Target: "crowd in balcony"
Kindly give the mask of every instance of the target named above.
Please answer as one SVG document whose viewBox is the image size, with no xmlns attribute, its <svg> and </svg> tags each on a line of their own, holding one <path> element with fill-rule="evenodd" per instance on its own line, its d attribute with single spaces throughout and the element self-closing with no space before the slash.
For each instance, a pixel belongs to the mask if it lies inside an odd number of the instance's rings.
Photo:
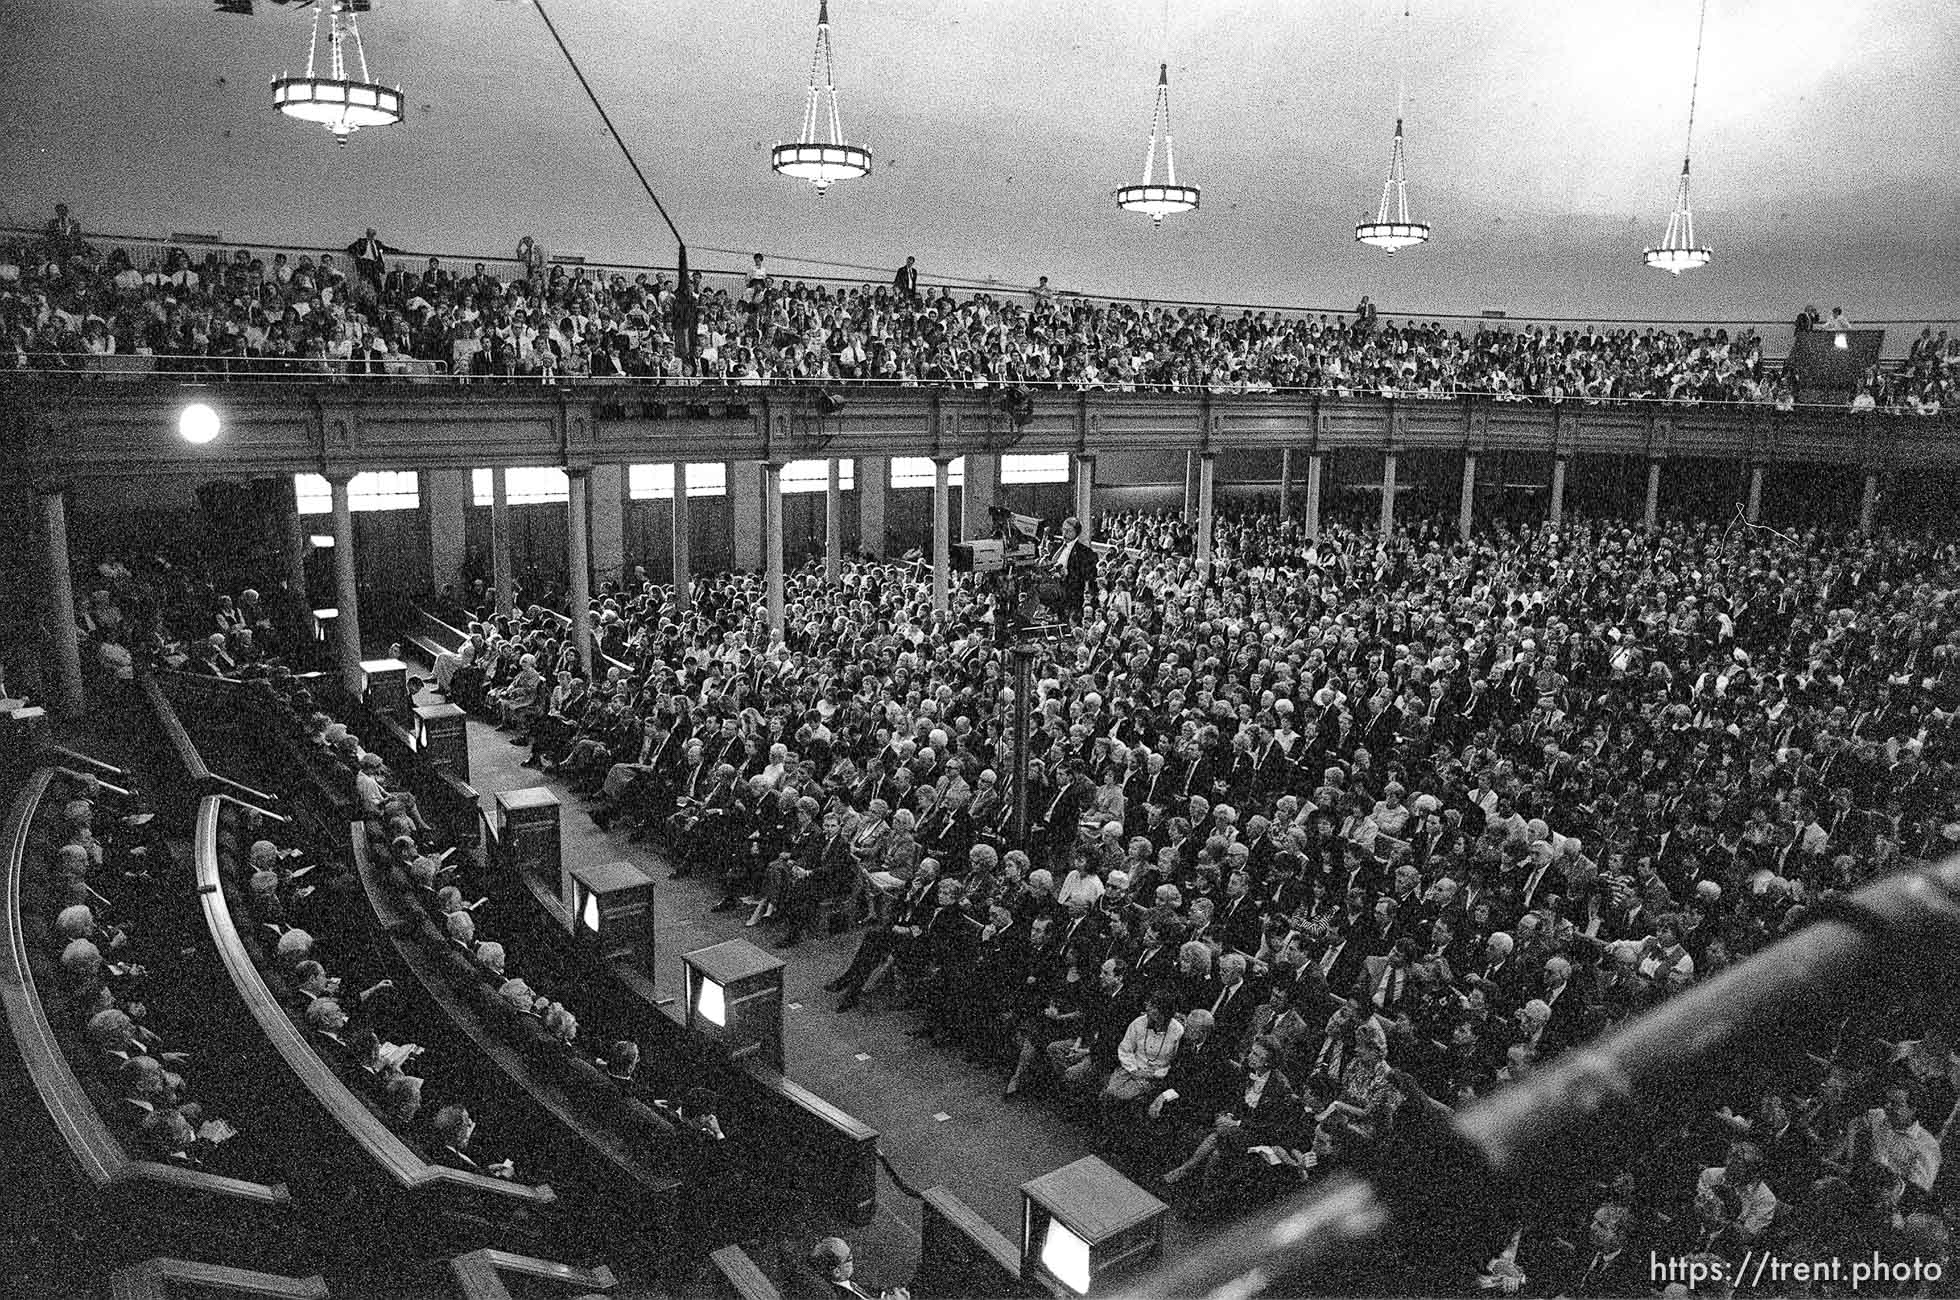
<svg viewBox="0 0 1960 1300">
<path fill-rule="evenodd" d="M 1427 398 L 1478 396 L 1514 401 L 1794 404 L 1795 393 L 1752 329 L 1611 329 L 1493 322 L 1470 329 L 1381 317 L 1365 296 L 1352 316 L 1094 301 L 1038 287 L 1024 296 L 919 287 L 916 272 L 888 286 L 840 286 L 776 278 L 758 255 L 741 290 L 707 286 L 697 271 L 684 287 L 664 274 L 627 275 L 547 262 L 529 237 L 509 270 L 405 258 L 370 231 L 340 255 L 164 250 L 137 261 L 124 248 L 98 249 L 63 209 L 42 239 L 0 243 L 0 357 L 9 368 L 90 368 L 100 356 L 151 358 L 135 364 L 241 373 L 274 370 L 339 377 L 430 373 L 542 381 L 625 378 L 759 385 L 780 381 L 1237 393 L 1290 389 Z M 1929 414 L 1951 409 L 1960 370 L 1960 338 L 1927 332 L 1901 365 L 1876 368 L 1861 387 L 1863 408 Z"/>
<path fill-rule="evenodd" d="M 660 587 L 602 592 L 590 614 L 617 662 L 588 677 L 558 616 L 465 610 L 471 644 L 437 665 L 436 678 L 584 796 L 598 824 L 661 844 L 680 875 L 709 877 L 712 897 L 790 950 L 837 924 L 865 927 L 831 978 L 840 1016 L 875 998 L 918 1011 L 917 1035 L 997 1066 L 1005 1091 L 1067 1108 L 1094 1127 L 1107 1154 L 1196 1214 L 1231 1210 L 1349 1169 L 1424 1161 L 1429 1120 L 1481 1098 L 1808 925 L 1862 883 L 1959 849 L 1960 550 L 1927 541 L 1677 525 L 1655 533 L 1595 520 L 1554 530 L 1495 530 L 1469 546 L 1427 520 L 1403 524 L 1390 541 L 1335 525 L 1313 542 L 1269 514 L 1222 520 L 1209 576 L 1170 517 L 1126 514 L 1097 522 L 1108 549 L 1072 632 L 1037 664 L 1026 847 L 1013 848 L 1007 668 L 984 587 L 962 583 L 941 616 L 918 568 L 862 560 L 831 585 L 814 567 L 789 577 L 782 644 L 772 646 L 759 579 L 738 574 L 697 581 L 685 611 Z M 1949 1144 L 1960 1131 L 1960 1058 L 1929 1006 L 1902 989 L 1896 1007 L 1850 1019 L 1788 1083 L 1721 1087 L 1714 1109 L 1677 1116 L 1657 1147 L 1598 1176 L 1578 1200 L 1529 1208 L 1504 1252 L 1466 1263 L 1463 1285 L 1547 1294 L 1648 1294 L 1647 1251 L 1738 1258 L 1749 1249 L 1945 1258 L 1955 1197 Z"/>
</svg>

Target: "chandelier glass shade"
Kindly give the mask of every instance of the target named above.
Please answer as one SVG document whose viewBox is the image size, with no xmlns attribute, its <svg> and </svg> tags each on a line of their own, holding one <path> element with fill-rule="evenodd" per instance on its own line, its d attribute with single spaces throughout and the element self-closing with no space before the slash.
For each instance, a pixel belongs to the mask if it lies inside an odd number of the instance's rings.
<svg viewBox="0 0 1960 1300">
<path fill-rule="evenodd" d="M 1164 216 L 1196 211 L 1200 206 L 1201 196 L 1198 187 L 1177 184 L 1170 119 L 1167 62 L 1160 63 L 1160 74 L 1153 111 L 1152 126 L 1141 184 L 1122 186 L 1115 191 L 1116 204 L 1122 210 L 1142 213 L 1150 217 L 1154 227 L 1160 227 Z M 1156 161 L 1160 138 L 1163 146 L 1165 178 L 1160 184 L 1156 179 Z"/>
<path fill-rule="evenodd" d="M 379 84 L 371 78 L 350 0 L 323 0 L 314 24 L 304 76 L 284 76 L 272 82 L 273 104 L 280 112 L 295 119 L 325 125 L 343 147 L 348 136 L 361 128 L 397 124 L 403 119 L 402 89 Z M 322 73 L 316 63 L 321 28 L 326 27 L 330 66 Z"/>
<path fill-rule="evenodd" d="M 1405 1 L 1400 38 L 1397 44 L 1398 85 L 1396 118 L 1387 172 L 1375 220 L 1356 224 L 1355 241 L 1384 250 L 1388 254 L 1427 242 L 1431 228 L 1425 223 L 1412 221 L 1408 210 L 1404 129 L 1407 101 L 1407 68 L 1411 26 L 1411 8 Z"/>
<path fill-rule="evenodd" d="M 1411 221 L 1408 210 L 1402 120 L 1398 118 L 1394 132 L 1389 167 L 1375 221 L 1357 224 L 1354 238 L 1359 242 L 1382 249 L 1390 254 L 1401 249 L 1419 245 L 1429 240 L 1430 228 L 1427 224 Z"/>
<path fill-rule="evenodd" d="M 1647 266 L 1676 275 L 1708 264 L 1712 259 L 1712 250 L 1696 245 L 1689 189 L 1689 163 L 1684 159 L 1675 206 L 1671 213 L 1662 244 L 1644 249 L 1644 261 Z"/>
<path fill-rule="evenodd" d="M 777 145 L 771 152 L 771 169 L 779 174 L 811 182 L 821 197 L 835 181 L 860 178 L 872 171 L 872 156 L 866 148 L 848 143 L 843 133 L 834 78 L 827 0 L 820 0 L 816 44 L 801 133 L 795 142 Z M 828 134 L 819 136 L 820 125 Z"/>
<path fill-rule="evenodd" d="M 1646 266 L 1675 275 L 1707 265 L 1712 259 L 1712 250 L 1696 242 L 1690 196 L 1690 160 L 1707 10 L 1707 0 L 1702 0 L 1698 29 L 1687 128 L 1687 142 L 1674 205 L 1661 244 L 1644 250 L 1643 259 Z"/>
</svg>

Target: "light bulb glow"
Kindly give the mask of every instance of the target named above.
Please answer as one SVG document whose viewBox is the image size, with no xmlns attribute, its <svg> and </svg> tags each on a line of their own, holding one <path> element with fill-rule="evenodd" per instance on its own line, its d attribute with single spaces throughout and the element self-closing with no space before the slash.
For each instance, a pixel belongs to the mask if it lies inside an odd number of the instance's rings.
<svg viewBox="0 0 1960 1300">
<path fill-rule="evenodd" d="M 1090 1285 L 1090 1250 L 1087 1242 L 1059 1221 L 1050 1220 L 1041 1250 L 1041 1262 L 1044 1268 L 1060 1282 L 1078 1294 L 1086 1294 Z"/>
<path fill-rule="evenodd" d="M 717 1026 L 726 1026 L 724 993 L 721 984 L 702 976 L 697 993 L 696 1010 L 703 1019 Z"/>
<path fill-rule="evenodd" d="M 220 430 L 221 423 L 218 415 L 212 407 L 203 403 L 193 403 L 186 406 L 180 413 L 178 424 L 179 435 L 186 441 L 196 445 L 208 444 L 216 438 Z"/>
</svg>

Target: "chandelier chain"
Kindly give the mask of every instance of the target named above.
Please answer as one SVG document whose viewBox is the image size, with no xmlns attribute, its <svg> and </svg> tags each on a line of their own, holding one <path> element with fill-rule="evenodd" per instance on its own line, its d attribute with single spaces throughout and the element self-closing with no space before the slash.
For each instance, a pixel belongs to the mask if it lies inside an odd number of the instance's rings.
<svg viewBox="0 0 1960 1300">
<path fill-rule="evenodd" d="M 361 80 L 368 83 L 372 81 L 366 61 L 364 45 L 358 31 L 357 21 L 350 8 L 347 17 L 348 28 L 361 69 Z"/>
<path fill-rule="evenodd" d="M 1687 121 L 1687 136 L 1684 148 L 1684 167 L 1686 158 L 1692 153 L 1692 139 L 1698 96 L 1699 73 L 1704 43 L 1707 8 L 1707 0 L 1702 0 L 1698 25 L 1696 50 L 1691 85 L 1690 109 Z"/>
<path fill-rule="evenodd" d="M 315 71 L 318 39 L 320 28 L 326 19 L 325 9 L 317 10 L 311 29 L 306 75 L 310 79 L 314 76 Z"/>
<path fill-rule="evenodd" d="M 1398 124 L 1406 115 L 1408 51 L 1409 40 L 1412 29 L 1410 6 L 1405 0 L 1402 29 L 1402 39 L 1398 46 L 1398 79 L 1397 115 Z"/>
</svg>

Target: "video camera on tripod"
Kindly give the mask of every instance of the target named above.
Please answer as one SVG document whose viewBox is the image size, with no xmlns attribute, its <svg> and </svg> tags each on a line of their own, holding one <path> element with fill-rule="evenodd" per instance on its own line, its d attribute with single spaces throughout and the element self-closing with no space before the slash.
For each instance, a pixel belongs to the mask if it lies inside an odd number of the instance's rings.
<svg viewBox="0 0 1960 1300">
<path fill-rule="evenodd" d="M 995 639 L 998 644 L 1059 634 L 1066 624 L 1054 613 L 1063 603 L 1059 575 L 1042 568 L 1040 537 L 1053 526 L 1039 517 L 1017 513 L 1005 507 L 994 506 L 988 511 L 996 535 L 951 547 L 951 568 L 956 571 L 988 575 L 987 586 L 994 598 Z"/>
</svg>

